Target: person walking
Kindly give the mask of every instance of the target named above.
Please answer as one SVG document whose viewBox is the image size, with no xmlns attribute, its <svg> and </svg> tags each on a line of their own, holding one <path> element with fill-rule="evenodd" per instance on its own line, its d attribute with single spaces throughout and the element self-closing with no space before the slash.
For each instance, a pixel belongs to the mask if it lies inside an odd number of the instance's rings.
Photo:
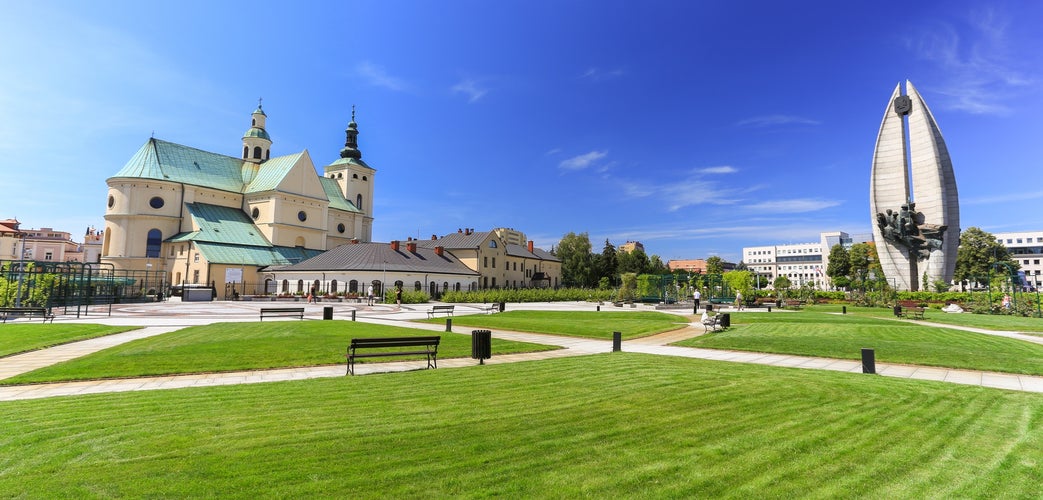
<svg viewBox="0 0 1043 500">
<path fill-rule="evenodd" d="M 400 307 L 402 303 L 402 288 L 400 287 L 396 287 L 395 298 L 396 296 L 396 304 Z"/>
<path fill-rule="evenodd" d="M 741 292 L 742 291 L 737 291 L 736 294 L 735 304 L 738 311 L 742 311 L 743 309 L 743 298 Z"/>
<path fill-rule="evenodd" d="M 696 309 L 697 310 L 700 306 L 701 294 L 700 289 L 696 288 L 693 293 L 694 309 Z"/>
<path fill-rule="evenodd" d="M 315 287 L 313 287 L 315 286 L 311 287 L 309 293 L 307 303 L 317 303 L 317 300 L 316 295 L 317 291 Z"/>
</svg>

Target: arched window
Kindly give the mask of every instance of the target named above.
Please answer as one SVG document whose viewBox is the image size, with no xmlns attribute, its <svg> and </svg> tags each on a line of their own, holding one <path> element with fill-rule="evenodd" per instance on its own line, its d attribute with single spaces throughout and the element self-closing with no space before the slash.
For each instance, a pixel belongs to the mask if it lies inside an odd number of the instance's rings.
<svg viewBox="0 0 1043 500">
<path fill-rule="evenodd" d="M 256 159 L 261 159 L 262 155 L 262 148 L 259 146 L 255 146 L 253 152 L 253 157 Z"/>
<path fill-rule="evenodd" d="M 329 293 L 332 294 L 336 294 L 338 291 L 338 284 L 337 280 L 333 280 L 330 282 L 329 289 Z"/>
<path fill-rule="evenodd" d="M 265 153 L 265 158 L 266 160 L 270 159 L 270 150 L 266 150 Z"/>
<path fill-rule="evenodd" d="M 353 179 L 357 179 L 359 178 L 358 174 L 353 174 Z"/>
<path fill-rule="evenodd" d="M 429 285 L 429 295 L 432 297 L 437 297 L 438 295 L 438 287 L 437 283 L 432 281 Z"/>
<path fill-rule="evenodd" d="M 356 198 L 356 207 L 360 210 L 364 210 L 362 205 L 363 199 L 361 194 L 358 194 Z"/>
<path fill-rule="evenodd" d="M 244 160 L 248 158 L 249 151 L 249 147 L 244 145 L 243 156 Z"/>
<path fill-rule="evenodd" d="M 460 282 L 456 282 L 454 288 L 456 292 L 460 292 L 461 290 L 461 284 Z"/>
<path fill-rule="evenodd" d="M 350 279 L 348 292 L 351 293 L 357 293 L 359 292 L 358 287 L 358 281 L 356 280 L 351 280 Z"/>
<path fill-rule="evenodd" d="M 284 279 L 281 284 L 281 292 L 284 293 L 288 293 L 289 291 L 289 284 L 288 280 Z"/>
<path fill-rule="evenodd" d="M 420 281 L 415 281 L 414 286 L 414 291 L 419 292 L 422 290 L 422 285 Z"/>
<path fill-rule="evenodd" d="M 147 258 L 159 257 L 162 240 L 162 235 L 160 229 L 150 229 L 147 235 L 146 254 Z"/>
<path fill-rule="evenodd" d="M 316 293 L 320 293 L 322 291 L 321 288 L 320 280 L 316 279 L 317 280 L 314 280 L 312 284 L 312 288 Z"/>
<path fill-rule="evenodd" d="M 297 285 L 297 293 L 303 293 L 304 291 L 304 284 L 303 280 L 298 280 Z"/>
</svg>

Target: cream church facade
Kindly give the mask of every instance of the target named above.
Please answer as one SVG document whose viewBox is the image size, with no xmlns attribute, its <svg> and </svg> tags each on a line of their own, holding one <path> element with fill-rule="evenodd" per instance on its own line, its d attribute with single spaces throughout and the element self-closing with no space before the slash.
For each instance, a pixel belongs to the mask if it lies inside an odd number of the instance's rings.
<svg viewBox="0 0 1043 500">
<path fill-rule="evenodd" d="M 266 115 L 260 105 L 252 114 L 250 126 L 242 138 L 242 157 L 226 156 L 152 138 L 148 140 L 121 170 L 109 178 L 102 260 L 119 270 L 162 271 L 170 284 L 215 284 L 220 290 L 227 283 L 256 283 L 264 281 L 261 268 L 298 263 L 344 243 L 369 242 L 372 234 L 375 170 L 364 162 L 357 142 L 358 130 L 353 111 L 339 159 L 325 166 L 320 177 L 307 150 L 284 156 L 271 157 L 272 142 L 266 128 Z"/>
</svg>

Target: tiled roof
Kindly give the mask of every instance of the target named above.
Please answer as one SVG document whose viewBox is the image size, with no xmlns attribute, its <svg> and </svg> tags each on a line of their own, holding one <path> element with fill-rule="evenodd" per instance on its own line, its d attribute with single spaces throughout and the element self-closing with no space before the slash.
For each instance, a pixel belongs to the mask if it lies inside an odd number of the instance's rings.
<svg viewBox="0 0 1043 500">
<path fill-rule="evenodd" d="M 491 232 L 473 232 L 469 234 L 465 233 L 451 233 L 435 240 L 417 240 L 418 245 L 427 248 L 432 248 L 436 246 L 441 246 L 447 249 L 477 249 L 489 236 Z"/>
<path fill-rule="evenodd" d="M 533 253 L 538 257 L 543 260 L 558 262 L 562 261 L 552 253 L 542 249 L 538 248 L 534 248 Z"/>
<path fill-rule="evenodd" d="M 280 268 L 279 271 L 343 271 L 350 270 L 369 271 L 384 270 L 396 272 L 418 272 L 475 276 L 479 274 L 465 266 L 449 253 L 445 252 L 441 257 L 432 249 L 418 247 L 415 253 L 409 252 L 403 242 L 397 252 L 387 243 L 359 243 L 342 245 L 295 265 Z"/>
<path fill-rule="evenodd" d="M 308 259 L 322 252 L 314 250 L 307 250 L 299 248 L 281 247 L 270 247 L 240 246 L 206 242 L 196 242 L 195 246 L 204 256 L 208 262 L 219 264 L 233 264 L 262 267 L 277 265 L 290 265 L 295 262 Z"/>
</svg>

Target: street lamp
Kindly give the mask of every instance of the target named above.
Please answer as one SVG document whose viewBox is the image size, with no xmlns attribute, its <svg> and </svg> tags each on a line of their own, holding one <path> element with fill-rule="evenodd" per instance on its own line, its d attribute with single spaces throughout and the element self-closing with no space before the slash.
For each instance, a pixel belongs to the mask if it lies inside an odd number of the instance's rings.
<svg viewBox="0 0 1043 500">
<path fill-rule="evenodd" d="M 382 303 L 386 303 L 386 280 L 387 262 L 388 261 L 384 260 L 383 265 L 383 275 L 381 289 Z"/>
<path fill-rule="evenodd" d="M 24 280 L 24 276 L 26 241 L 27 233 L 22 232 L 16 233 L 16 237 L 21 237 L 21 250 L 19 253 L 19 276 L 18 280 L 14 307 L 21 307 L 22 288 Z"/>
</svg>

